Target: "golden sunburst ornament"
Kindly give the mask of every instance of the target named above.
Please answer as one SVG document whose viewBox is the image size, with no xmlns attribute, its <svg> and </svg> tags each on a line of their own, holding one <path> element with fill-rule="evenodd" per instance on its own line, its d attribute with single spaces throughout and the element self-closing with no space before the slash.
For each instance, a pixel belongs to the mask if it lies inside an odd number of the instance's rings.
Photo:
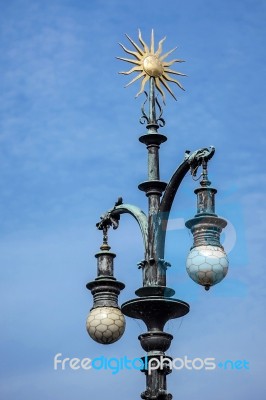
<svg viewBox="0 0 266 400">
<path fill-rule="evenodd" d="M 126 36 L 135 49 L 136 51 L 129 50 L 123 45 L 119 43 L 125 52 L 133 56 L 135 59 L 131 59 L 120 57 L 117 58 L 135 65 L 132 69 L 126 72 L 120 72 L 120 74 L 128 75 L 134 72 L 139 72 L 139 74 L 126 85 L 126 87 L 138 80 L 142 78 L 141 87 L 136 96 L 137 97 L 144 92 L 146 83 L 152 78 L 154 79 L 155 86 L 162 96 L 165 103 L 165 95 L 161 85 L 170 93 L 175 100 L 177 100 L 173 92 L 167 83 L 168 82 L 174 82 L 180 89 L 185 90 L 178 80 L 172 78 L 169 74 L 184 76 L 187 76 L 180 72 L 175 71 L 169 68 L 169 67 L 175 63 L 179 63 L 184 62 L 184 60 L 176 59 L 169 61 L 163 61 L 177 48 L 175 48 L 164 54 L 162 54 L 162 45 L 166 38 L 166 37 L 159 41 L 158 48 L 155 53 L 154 46 L 154 31 L 151 32 L 151 44 L 149 48 L 142 38 L 140 29 L 139 31 L 139 41 L 142 47 L 141 49 L 126 33 Z"/>
</svg>

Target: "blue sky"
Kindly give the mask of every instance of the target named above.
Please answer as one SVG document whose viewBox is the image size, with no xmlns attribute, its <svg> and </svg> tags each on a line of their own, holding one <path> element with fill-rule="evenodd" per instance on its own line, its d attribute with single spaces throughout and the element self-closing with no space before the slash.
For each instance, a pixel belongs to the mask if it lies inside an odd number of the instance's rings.
<svg viewBox="0 0 266 400">
<path fill-rule="evenodd" d="M 250 362 L 250 371 L 174 371 L 168 380 L 168 387 L 174 398 L 206 400 L 265 398 L 265 270 L 264 266 L 265 210 L 265 66 L 266 2 L 257 0 L 231 0 L 151 1 L 11 0 L 1 3 L 0 28 L 0 152 L 1 222 L 0 227 L 1 303 L 1 372 L 0 397 L 6 400 L 29 399 L 42 400 L 108 398 L 138 398 L 145 385 L 142 373 L 125 371 L 113 376 L 110 371 L 53 371 L 53 356 L 60 352 L 66 357 L 138 357 L 144 355 L 136 337 L 146 329 L 140 322 L 127 319 L 127 329 L 122 339 L 111 346 L 101 346 L 90 340 L 85 329 L 85 322 L 92 300 L 84 285 L 96 275 L 95 255 L 101 242 L 101 235 L 94 227 L 100 215 L 114 204 L 118 196 L 146 210 L 146 197 L 136 189 L 138 184 L 146 179 L 146 148 L 137 141 L 144 128 L 138 123 L 142 99 L 134 99 L 138 86 L 122 88 L 129 80 L 117 73 L 126 67 L 114 57 L 123 55 L 117 42 L 127 43 L 124 32 L 137 40 L 137 28 L 141 29 L 145 41 L 149 43 L 150 33 L 154 27 L 156 41 L 167 35 L 164 52 L 178 45 L 176 56 L 187 61 L 179 67 L 189 77 L 182 79 L 186 92 L 176 91 L 178 102 L 168 98 L 164 113 L 166 125 L 162 131 L 169 139 L 161 148 L 161 178 L 167 181 L 183 158 L 185 150 L 215 145 L 216 153 L 210 164 L 210 177 L 217 190 L 217 213 L 231 221 L 225 236 L 230 262 L 230 272 L 222 283 L 208 292 L 197 286 L 186 274 L 185 262 L 192 238 L 189 233 L 174 222 L 168 234 L 166 259 L 172 264 L 167 285 L 176 289 L 176 297 L 191 303 L 191 312 L 182 320 L 171 321 L 165 329 L 175 337 L 169 352 L 170 356 L 215 357 L 218 361 L 244 359 Z M 134 297 L 134 292 L 141 284 L 141 277 L 136 265 L 142 258 L 142 242 L 135 222 L 125 215 L 118 231 L 110 233 L 110 244 L 116 254 L 116 277 L 127 285 L 120 298 L 121 303 Z M 187 175 L 173 206 L 172 219 L 186 220 L 195 214 L 195 182 Z"/>
</svg>

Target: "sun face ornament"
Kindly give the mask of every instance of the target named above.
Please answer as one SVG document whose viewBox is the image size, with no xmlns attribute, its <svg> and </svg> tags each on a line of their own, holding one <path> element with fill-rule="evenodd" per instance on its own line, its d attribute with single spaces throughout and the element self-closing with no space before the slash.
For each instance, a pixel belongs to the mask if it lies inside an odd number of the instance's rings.
<svg viewBox="0 0 266 400">
<path fill-rule="evenodd" d="M 178 80 L 172 78 L 171 75 L 187 76 L 184 74 L 168 68 L 175 63 L 181 63 L 185 61 L 180 59 L 175 59 L 171 61 L 164 61 L 177 48 L 175 48 L 164 54 L 162 54 L 162 45 L 166 38 L 166 37 L 159 41 L 158 48 L 155 52 L 154 47 L 154 31 L 151 32 L 151 44 L 149 48 L 142 38 L 140 29 L 139 32 L 139 41 L 142 47 L 138 46 L 126 33 L 126 36 L 135 49 L 137 51 L 128 50 L 123 44 L 119 43 L 123 50 L 134 57 L 134 59 L 130 59 L 122 57 L 117 57 L 117 59 L 128 62 L 135 65 L 133 68 L 128 71 L 122 71 L 120 74 L 128 75 L 135 72 L 139 72 L 139 74 L 126 85 L 126 87 L 138 80 L 142 79 L 140 91 L 137 93 L 136 98 L 137 97 L 144 92 L 146 83 L 153 78 L 155 86 L 161 95 L 165 103 L 165 94 L 162 88 L 162 85 L 176 101 L 176 97 L 167 82 L 175 83 L 180 89 L 185 90 Z"/>
</svg>

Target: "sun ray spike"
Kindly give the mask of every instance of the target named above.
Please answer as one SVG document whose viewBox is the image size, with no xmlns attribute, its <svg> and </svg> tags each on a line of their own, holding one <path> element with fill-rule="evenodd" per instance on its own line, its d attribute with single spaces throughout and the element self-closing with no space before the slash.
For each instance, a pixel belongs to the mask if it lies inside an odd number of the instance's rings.
<svg viewBox="0 0 266 400">
<path fill-rule="evenodd" d="M 142 57 L 144 53 L 143 52 L 140 48 L 129 36 L 129 35 L 126 34 L 126 36 L 131 43 L 135 48 Z"/>
<path fill-rule="evenodd" d="M 180 63 L 185 62 L 185 60 L 175 59 L 174 60 L 167 62 L 163 62 L 164 67 L 168 67 L 174 64 L 175 63 Z"/>
<path fill-rule="evenodd" d="M 161 62 L 162 61 L 175 51 L 177 48 L 178 47 L 174 47 L 174 48 L 166 53 L 161 57 L 160 58 Z"/>
<path fill-rule="evenodd" d="M 164 54 L 164 55 L 160 57 L 160 61 L 162 61 L 166 58 L 178 48 L 176 47 L 174 48 L 168 52 Z"/>
<path fill-rule="evenodd" d="M 149 49 L 147 45 L 142 38 L 141 31 L 139 28 L 138 32 L 139 30 L 139 40 L 142 45 L 144 49 L 144 52 L 147 53 L 149 52 Z"/>
<path fill-rule="evenodd" d="M 154 54 L 154 31 L 152 28 L 151 35 L 151 44 L 150 53 L 153 54 Z"/>
<path fill-rule="evenodd" d="M 143 79 L 141 85 L 140 91 L 136 94 L 135 98 L 137 98 L 140 94 L 144 92 L 145 86 L 148 80 L 149 80 L 149 76 L 146 75 Z"/>
<path fill-rule="evenodd" d="M 126 85 L 124 86 L 127 87 L 139 79 L 145 75 L 145 74 L 143 71 L 142 73 L 138 75 L 134 78 Z"/>
<path fill-rule="evenodd" d="M 165 80 L 166 80 L 170 82 L 176 83 L 180 88 L 180 89 L 185 90 L 184 88 L 179 81 L 172 78 L 166 73 L 164 75 Z"/>
<path fill-rule="evenodd" d="M 125 52 L 131 55 L 132 55 L 139 60 L 140 60 L 140 55 L 138 53 L 127 49 L 123 44 L 119 43 L 119 44 Z"/>
<path fill-rule="evenodd" d="M 157 56 L 159 56 L 161 54 L 162 50 L 162 45 L 165 40 L 166 40 L 166 35 L 164 38 L 160 40 L 158 45 L 158 49 L 155 54 Z"/>
<path fill-rule="evenodd" d="M 170 88 L 167 84 L 163 79 L 159 78 L 161 83 L 163 84 L 163 85 L 172 96 L 175 100 L 177 100 L 174 94 Z"/>
<path fill-rule="evenodd" d="M 132 73 L 133 72 L 142 71 L 142 68 L 140 67 L 136 67 L 138 66 L 134 67 L 130 70 L 128 71 L 123 71 L 119 72 L 119 74 L 128 75 Z"/>
<path fill-rule="evenodd" d="M 132 59 L 129 59 L 121 57 L 116 57 L 117 59 L 128 62 L 134 64 L 139 65 L 139 62 Z"/>
<path fill-rule="evenodd" d="M 165 67 L 165 72 L 168 73 L 175 74 L 173 75 L 187 76 L 186 74 L 176 71 L 166 68 Z"/>
</svg>

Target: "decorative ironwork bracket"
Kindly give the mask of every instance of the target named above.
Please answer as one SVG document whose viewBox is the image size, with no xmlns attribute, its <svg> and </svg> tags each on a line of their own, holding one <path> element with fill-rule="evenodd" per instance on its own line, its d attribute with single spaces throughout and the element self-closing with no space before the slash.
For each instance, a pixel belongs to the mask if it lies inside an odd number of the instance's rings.
<svg viewBox="0 0 266 400">
<path fill-rule="evenodd" d="M 155 119 L 153 122 L 151 119 L 147 114 L 145 110 L 145 106 L 149 98 L 148 92 L 144 91 L 146 98 L 141 108 L 141 110 L 142 114 L 140 118 L 140 122 L 141 124 L 145 124 L 145 122 L 148 126 L 155 123 L 159 126 L 157 127 L 164 127 L 165 125 L 165 121 L 163 117 L 162 118 L 163 112 L 162 106 L 159 104 L 158 97 L 156 95 L 155 100 L 152 105 L 153 109 L 153 114 Z M 155 106 L 157 106 L 159 111 L 159 115 L 157 119 L 156 113 Z"/>
</svg>

